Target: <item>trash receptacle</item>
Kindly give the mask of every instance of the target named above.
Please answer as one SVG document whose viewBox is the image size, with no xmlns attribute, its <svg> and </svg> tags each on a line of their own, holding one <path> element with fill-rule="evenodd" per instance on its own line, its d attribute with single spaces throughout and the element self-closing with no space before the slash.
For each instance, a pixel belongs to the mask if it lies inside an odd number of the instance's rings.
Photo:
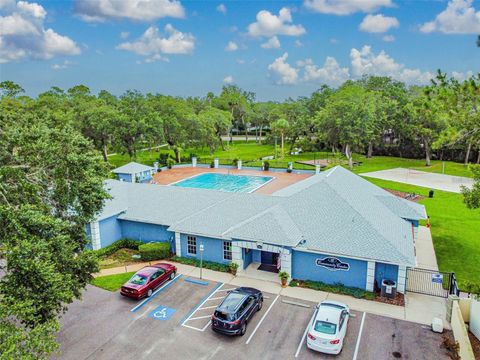
<svg viewBox="0 0 480 360">
<path fill-rule="evenodd" d="M 429 198 L 433 198 L 434 196 L 434 190 L 430 190 L 429 193 Z"/>
<path fill-rule="evenodd" d="M 392 280 L 387 279 L 383 279 L 382 281 L 381 292 L 381 296 L 384 297 L 394 299 L 396 296 L 397 289 L 396 288 L 396 282 Z"/>
</svg>

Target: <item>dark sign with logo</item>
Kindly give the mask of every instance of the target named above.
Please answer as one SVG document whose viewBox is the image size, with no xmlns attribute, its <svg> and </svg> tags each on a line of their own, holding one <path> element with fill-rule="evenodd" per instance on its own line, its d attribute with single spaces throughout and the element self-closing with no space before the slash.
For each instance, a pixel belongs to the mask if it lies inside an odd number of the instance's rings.
<svg viewBox="0 0 480 360">
<path fill-rule="evenodd" d="M 318 258 L 315 261 L 316 265 L 324 267 L 332 271 L 342 270 L 343 271 L 349 271 L 350 267 L 349 264 L 341 261 L 337 258 L 333 257 L 327 257 L 322 259 Z"/>
</svg>

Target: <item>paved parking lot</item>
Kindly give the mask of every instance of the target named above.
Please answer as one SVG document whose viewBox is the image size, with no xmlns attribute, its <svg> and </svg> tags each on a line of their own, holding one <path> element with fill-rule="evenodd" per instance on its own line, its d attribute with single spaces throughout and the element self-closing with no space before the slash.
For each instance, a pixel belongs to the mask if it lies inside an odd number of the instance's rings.
<svg viewBox="0 0 480 360">
<path fill-rule="evenodd" d="M 85 291 L 83 299 L 72 304 L 62 320 L 63 327 L 58 337 L 61 344 L 61 353 L 56 358 L 63 359 L 274 359 L 434 359 L 439 360 L 448 358 L 440 346 L 442 337 L 419 324 L 358 312 L 350 320 L 343 350 L 339 356 L 329 356 L 316 353 L 308 349 L 305 342 L 306 328 L 313 314 L 316 304 L 264 292 L 264 307 L 256 314 L 248 325 L 246 334 L 242 337 L 229 337 L 213 332 L 210 328 L 210 314 L 233 286 L 215 282 L 203 282 L 179 275 L 175 280 L 163 286 L 151 298 L 138 302 L 121 297 L 118 293 L 112 293 L 90 286 Z"/>
</svg>

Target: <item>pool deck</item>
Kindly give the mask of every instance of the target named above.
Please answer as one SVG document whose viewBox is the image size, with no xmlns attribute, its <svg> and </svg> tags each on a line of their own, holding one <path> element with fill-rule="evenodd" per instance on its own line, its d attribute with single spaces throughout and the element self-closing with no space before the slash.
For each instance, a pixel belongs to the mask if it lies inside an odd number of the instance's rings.
<svg viewBox="0 0 480 360">
<path fill-rule="evenodd" d="M 153 183 L 164 185 L 168 185 L 196 175 L 206 173 L 213 173 L 256 176 L 267 176 L 274 177 L 275 179 L 256 190 L 255 193 L 264 194 L 271 194 L 279 190 L 311 176 L 311 174 L 301 174 L 280 172 L 248 170 L 226 169 L 219 168 L 218 169 L 193 167 L 184 167 L 180 168 L 175 168 L 160 172 L 154 175 Z"/>
</svg>

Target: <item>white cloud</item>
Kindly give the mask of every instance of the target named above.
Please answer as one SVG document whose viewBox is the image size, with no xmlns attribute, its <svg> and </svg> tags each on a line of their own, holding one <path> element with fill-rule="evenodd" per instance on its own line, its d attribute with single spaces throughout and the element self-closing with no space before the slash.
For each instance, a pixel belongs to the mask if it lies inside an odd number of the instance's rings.
<svg viewBox="0 0 480 360">
<path fill-rule="evenodd" d="M 226 76 L 223 80 L 223 83 L 228 84 L 230 84 L 234 83 L 234 78 L 230 75 Z"/>
<path fill-rule="evenodd" d="M 297 39 L 294 43 L 295 47 L 303 47 L 304 45 L 301 41 Z"/>
<path fill-rule="evenodd" d="M 120 33 L 120 37 L 121 39 L 125 39 L 129 37 L 130 33 L 125 31 Z"/>
<path fill-rule="evenodd" d="M 359 26 L 359 29 L 362 31 L 372 33 L 384 33 L 388 31 L 392 28 L 398 28 L 400 24 L 398 20 L 394 17 L 385 16 L 381 14 L 374 15 L 368 14 L 363 20 Z"/>
<path fill-rule="evenodd" d="M 337 86 L 341 84 L 350 78 L 350 75 L 348 67 L 342 68 L 334 57 L 327 57 L 323 66 L 320 68 L 316 65 L 314 63 L 312 59 L 307 59 L 303 61 L 300 61 L 296 64 L 304 69 L 304 74 L 302 80 L 306 82 L 324 83 L 333 86 Z"/>
<path fill-rule="evenodd" d="M 66 60 L 62 63 L 56 64 L 54 64 L 50 67 L 54 70 L 60 70 L 65 69 L 69 67 L 74 64 L 73 62 Z"/>
<path fill-rule="evenodd" d="M 285 52 L 282 56 L 274 60 L 272 64 L 268 65 L 269 76 L 278 84 L 285 84 L 289 85 L 297 83 L 299 70 L 293 67 L 289 64 L 286 61 L 288 57 L 288 53 Z"/>
<path fill-rule="evenodd" d="M 352 74 L 357 77 L 364 75 L 369 75 L 388 76 L 401 81 L 411 84 L 427 84 L 434 75 L 430 72 L 423 72 L 418 69 L 411 69 L 407 68 L 402 64 L 398 63 L 386 53 L 382 50 L 377 56 L 372 52 L 370 46 L 363 46 L 361 50 L 353 48 L 350 53 Z"/>
<path fill-rule="evenodd" d="M 338 39 L 334 38 L 330 38 L 330 40 L 329 40 L 331 44 L 337 44 L 339 42 Z"/>
<path fill-rule="evenodd" d="M 185 17 L 185 11 L 179 0 L 130 0 L 126 1 L 112 0 L 76 0 L 74 5 L 75 13 L 79 15 L 82 19 L 88 22 L 102 22 L 107 20 L 126 19 L 149 22 L 166 17 L 181 18 Z"/>
<path fill-rule="evenodd" d="M 440 32 L 447 34 L 476 34 L 480 33 L 480 11 L 476 11 L 473 6 L 473 0 L 451 0 L 448 4 L 446 9 L 437 15 L 433 21 L 427 22 L 420 27 L 420 31 L 425 33 Z"/>
<path fill-rule="evenodd" d="M 227 9 L 225 5 L 222 3 L 223 4 L 219 4 L 216 8 L 217 11 L 223 14 L 226 14 L 227 13 Z"/>
<path fill-rule="evenodd" d="M 168 61 L 164 54 L 192 54 L 195 48 L 195 39 L 193 35 L 189 33 L 182 33 L 169 24 L 164 27 L 165 35 L 166 36 L 162 37 L 157 27 L 151 25 L 140 38 L 132 42 L 125 42 L 117 45 L 116 49 L 130 51 L 143 56 L 147 57 L 146 62 L 151 62 L 159 60 Z"/>
<path fill-rule="evenodd" d="M 461 72 L 453 71 L 452 73 L 452 77 L 459 81 L 463 81 L 472 77 L 473 75 L 473 71 Z"/>
<path fill-rule="evenodd" d="M 279 49 L 281 46 L 280 42 L 277 36 L 274 36 L 271 38 L 266 42 L 262 44 L 261 45 L 262 48 L 267 49 Z"/>
<path fill-rule="evenodd" d="M 243 59 L 238 59 L 236 60 L 237 64 L 238 64 L 242 65 L 246 63 L 247 62 Z"/>
<path fill-rule="evenodd" d="M 13 5 L 10 3 L 2 3 L 2 8 L 9 11 L 5 16 L 0 16 L 0 63 L 4 63 L 15 60 L 19 60 L 27 57 L 37 59 L 50 59 L 57 55 L 77 55 L 81 53 L 80 49 L 74 41 L 68 37 L 58 34 L 52 28 L 44 29 L 44 23 L 47 13 L 43 7 L 35 3 L 29 3 L 25 1 L 20 1 Z"/>
<path fill-rule="evenodd" d="M 395 37 L 392 35 L 384 35 L 382 38 L 383 41 L 388 42 L 393 42 L 395 41 Z"/>
<path fill-rule="evenodd" d="M 230 52 L 237 51 L 239 48 L 238 44 L 234 43 L 236 42 L 231 41 L 230 40 L 224 50 L 228 52 Z"/>
<path fill-rule="evenodd" d="M 345 15 L 354 14 L 352 13 L 361 12 L 368 13 L 376 11 L 382 7 L 389 7 L 393 6 L 392 0 L 304 0 L 304 6 L 312 11 L 326 14 Z"/>
<path fill-rule="evenodd" d="M 278 16 L 273 14 L 266 10 L 262 10 L 256 14 L 256 22 L 252 23 L 248 26 L 248 34 L 254 37 L 272 37 L 276 35 L 299 36 L 306 33 L 305 28 L 301 25 L 296 25 L 292 24 L 292 20 L 291 11 L 287 8 L 283 7 L 279 12 Z"/>
</svg>

